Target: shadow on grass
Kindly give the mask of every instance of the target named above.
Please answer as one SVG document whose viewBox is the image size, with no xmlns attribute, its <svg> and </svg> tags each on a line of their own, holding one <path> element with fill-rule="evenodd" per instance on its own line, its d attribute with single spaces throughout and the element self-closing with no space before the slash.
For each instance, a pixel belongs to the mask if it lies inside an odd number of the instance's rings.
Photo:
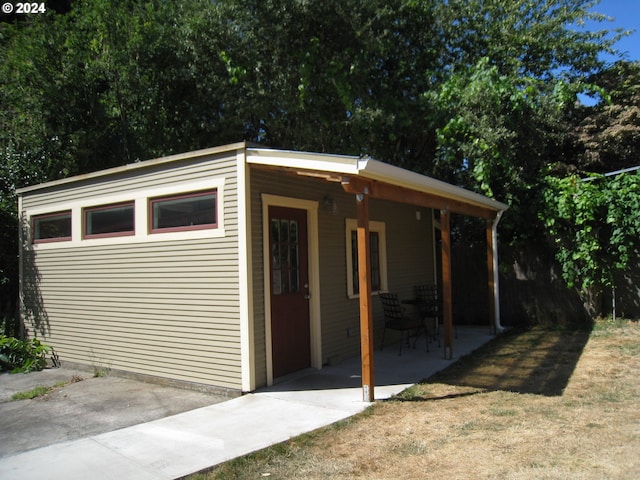
<svg viewBox="0 0 640 480">
<path fill-rule="evenodd" d="M 450 396 L 431 398 L 427 395 L 422 395 L 420 387 L 429 384 L 439 383 L 479 389 L 461 395 L 465 396 L 483 392 L 500 390 L 549 396 L 558 396 L 562 394 L 568 383 L 590 335 L 590 331 L 586 329 L 565 330 L 552 330 L 539 328 L 528 330 L 513 331 L 500 336 L 469 355 L 462 358 L 454 364 L 417 385 L 412 395 L 410 391 L 404 398 L 395 398 L 401 401 L 423 401 L 446 398 Z"/>
</svg>

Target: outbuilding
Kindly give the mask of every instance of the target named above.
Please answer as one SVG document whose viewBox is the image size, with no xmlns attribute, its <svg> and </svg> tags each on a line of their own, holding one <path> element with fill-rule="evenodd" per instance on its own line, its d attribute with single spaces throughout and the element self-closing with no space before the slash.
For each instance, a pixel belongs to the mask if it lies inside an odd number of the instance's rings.
<svg viewBox="0 0 640 480">
<path fill-rule="evenodd" d="M 440 283 L 444 298 L 445 351 L 452 349 L 449 215 L 455 213 L 486 219 L 488 284 L 477 287 L 486 290 L 492 308 L 487 323 L 500 330 L 498 302 L 496 228 L 505 204 L 443 182 L 369 158 L 279 150 L 239 143 L 141 162 L 20 189 L 18 195 L 21 228 L 20 285 L 22 319 L 28 335 L 35 336 L 53 346 L 61 361 L 114 370 L 241 393 L 272 384 L 276 378 L 307 368 L 318 368 L 346 357 L 362 354 L 364 399 L 373 399 L 372 358 L 384 324 L 376 292 L 393 291 L 404 297 L 412 297 L 415 284 Z M 399 338 L 386 335 L 387 343 Z"/>
</svg>

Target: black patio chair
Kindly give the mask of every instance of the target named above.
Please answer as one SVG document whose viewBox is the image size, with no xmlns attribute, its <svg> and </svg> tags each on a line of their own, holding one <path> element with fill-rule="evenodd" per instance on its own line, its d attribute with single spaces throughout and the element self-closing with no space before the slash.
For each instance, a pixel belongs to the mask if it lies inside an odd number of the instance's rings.
<svg viewBox="0 0 640 480">
<path fill-rule="evenodd" d="M 443 316 L 442 293 L 438 286 L 433 284 L 422 284 L 415 287 L 416 298 L 418 302 L 420 312 L 425 320 L 425 324 L 428 331 L 433 339 L 437 338 L 439 347 L 441 346 L 440 339 L 440 325 L 444 320 Z M 453 324 L 455 338 L 458 338 L 457 329 L 457 325 Z M 432 328 L 429 330 L 429 323 L 427 319 L 432 320 Z"/>
<path fill-rule="evenodd" d="M 412 331 L 415 335 L 414 346 L 415 347 L 420 330 L 425 331 L 425 337 L 427 336 L 422 319 L 418 317 L 412 317 L 406 314 L 398 298 L 397 294 L 391 293 L 379 293 L 379 297 L 383 306 L 385 320 L 381 348 L 382 351 L 384 344 L 386 329 L 390 329 L 400 331 L 401 335 L 399 355 L 402 355 L 402 347 L 405 340 L 404 335 L 407 331 L 407 345 L 409 342 Z M 428 337 L 425 345 L 428 352 Z"/>
<path fill-rule="evenodd" d="M 439 300 L 440 296 L 436 285 L 417 285 L 415 288 L 416 300 L 418 305 L 418 309 L 423 319 L 427 333 L 430 339 L 434 340 L 438 339 L 438 347 L 441 346 L 439 335 L 439 325 L 443 317 L 443 313 Z"/>
</svg>

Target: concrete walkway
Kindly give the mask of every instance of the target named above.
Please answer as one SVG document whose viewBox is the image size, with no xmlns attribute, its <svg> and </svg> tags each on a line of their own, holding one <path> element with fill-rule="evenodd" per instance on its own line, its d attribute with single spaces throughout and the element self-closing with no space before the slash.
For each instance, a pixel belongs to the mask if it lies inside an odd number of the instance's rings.
<svg viewBox="0 0 640 480">
<path fill-rule="evenodd" d="M 366 409 L 370 404 L 362 401 L 360 358 L 354 358 L 319 370 L 308 370 L 283 379 L 273 386 L 234 399 L 153 421 L 90 437 L 40 448 L 0 459 L 0 479 L 55 479 L 76 480 L 175 479 L 250 453 L 351 416 Z M 386 399 L 450 365 L 452 360 L 443 360 L 443 349 L 432 342 L 429 353 L 425 353 L 425 344 L 422 338 L 415 349 L 404 349 L 400 357 L 393 345 L 382 352 L 375 351 L 375 400 Z M 458 327 L 458 338 L 454 340 L 454 360 L 471 352 L 491 339 L 487 327 Z"/>
</svg>

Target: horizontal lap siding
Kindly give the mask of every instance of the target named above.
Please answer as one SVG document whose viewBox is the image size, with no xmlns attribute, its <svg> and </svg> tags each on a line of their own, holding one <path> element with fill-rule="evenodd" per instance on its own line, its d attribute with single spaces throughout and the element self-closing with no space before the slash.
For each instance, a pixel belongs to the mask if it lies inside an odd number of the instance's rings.
<svg viewBox="0 0 640 480">
<path fill-rule="evenodd" d="M 359 336 L 359 303 L 357 299 L 349 299 L 347 295 L 346 243 L 345 218 L 355 218 L 355 200 L 353 195 L 341 194 L 335 198 L 338 206 L 336 215 L 331 214 L 322 216 L 320 227 L 320 256 L 322 293 L 323 345 L 323 362 L 340 360 L 345 357 L 358 355 L 360 346 Z M 352 336 L 347 336 L 350 331 Z"/>
<path fill-rule="evenodd" d="M 256 365 L 256 382 L 258 386 L 265 385 L 267 380 L 266 367 L 266 332 L 265 328 L 266 314 L 264 308 L 264 297 L 263 242 L 262 194 L 268 194 L 299 199 L 318 201 L 323 197 L 324 187 L 329 183 L 322 181 L 315 181 L 307 178 L 269 171 L 258 168 L 251 168 L 251 201 L 253 244 L 253 259 L 252 266 L 253 270 L 254 320 L 254 338 Z"/>
<path fill-rule="evenodd" d="M 25 302 L 29 310 L 42 312 L 38 325 L 32 324 L 31 329 L 53 346 L 62 360 L 232 389 L 241 390 L 240 322 L 237 229 L 237 193 L 234 157 L 183 162 L 105 179 L 93 179 L 91 183 L 69 184 L 42 192 L 26 192 L 23 201 L 23 210 L 92 198 L 96 196 L 140 190 L 225 176 L 224 214 L 225 237 L 221 238 L 190 239 L 96 246 L 88 242 L 76 248 L 51 248 L 25 252 L 23 257 Z"/>
<path fill-rule="evenodd" d="M 321 217 L 320 235 L 323 335 L 323 357 L 329 359 L 334 356 L 339 360 L 349 356 L 358 355 L 360 351 L 360 336 L 359 299 L 347 297 L 346 248 L 346 237 L 345 224 L 347 218 L 355 219 L 357 215 L 354 195 L 343 195 L 334 196 L 337 201 L 337 213 Z M 388 290 L 398 294 L 402 299 L 414 297 L 414 285 L 433 282 L 433 244 L 431 218 L 431 211 L 408 205 L 371 199 L 369 207 L 370 220 L 384 222 L 386 234 L 387 276 Z M 372 300 L 374 319 L 374 347 L 379 348 L 384 322 L 383 312 L 378 296 L 374 294 Z M 416 211 L 420 211 L 420 221 L 416 217 Z"/>
<path fill-rule="evenodd" d="M 189 182 L 230 175 L 234 181 L 231 187 L 235 189 L 235 157 L 231 160 L 221 157 L 213 157 L 209 159 L 186 160 L 175 164 L 166 164 L 129 172 L 123 172 L 111 175 L 107 177 L 90 179 L 25 193 L 23 207 L 26 209 L 46 206 L 58 203 L 71 202 L 84 198 L 107 196 L 130 192 L 134 195 L 137 190 L 145 190 L 151 188 Z"/>
<path fill-rule="evenodd" d="M 251 170 L 250 177 L 251 189 L 250 193 L 251 231 L 252 237 L 251 241 L 252 253 L 251 265 L 253 282 L 253 341 L 255 369 L 255 381 L 257 387 L 267 385 L 266 358 L 265 303 L 265 296 L 263 256 L 263 243 L 262 204 L 260 193 L 265 186 L 263 177 L 259 171 Z"/>
<path fill-rule="evenodd" d="M 359 350 L 359 339 L 355 336 L 347 338 L 347 327 L 358 326 L 358 302 L 347 298 L 346 279 L 345 238 L 345 216 L 355 218 L 355 200 L 353 195 L 345 194 L 341 186 L 335 183 L 257 169 L 253 169 L 251 174 L 252 196 L 252 229 L 256 238 L 256 232 L 262 232 L 262 193 L 307 200 L 319 201 L 318 219 L 319 227 L 319 237 L 322 355 L 323 363 L 327 363 L 331 357 L 357 354 Z M 262 237 L 258 243 L 254 243 L 254 283 L 256 356 L 259 376 L 266 370 L 264 296 L 262 246 Z M 326 195 L 337 201 L 337 209 L 335 213 L 329 208 L 323 207 L 322 200 Z"/>
<path fill-rule="evenodd" d="M 377 211 L 386 224 L 388 273 L 388 285 L 389 291 L 396 293 L 403 299 L 415 297 L 415 285 L 429 283 L 433 283 L 434 274 L 433 261 L 433 238 L 431 218 L 431 211 L 427 209 L 421 209 L 412 206 L 381 201 Z M 421 214 L 421 219 L 417 220 L 416 213 L 419 209 Z"/>
<path fill-rule="evenodd" d="M 262 206 L 260 194 L 265 193 L 321 202 L 318 213 L 320 272 L 322 349 L 323 363 L 360 354 L 359 324 L 359 302 L 357 298 L 350 299 L 347 294 L 346 241 L 345 222 L 347 218 L 355 219 L 357 215 L 355 196 L 344 192 L 339 184 L 269 171 L 254 169 L 251 174 L 253 223 L 252 227 L 254 234 L 262 231 Z M 404 299 L 413 296 L 414 285 L 433 281 L 433 245 L 430 209 L 372 199 L 370 203 L 370 220 L 384 222 L 386 226 L 388 282 L 389 290 L 396 292 Z M 257 365 L 261 366 L 264 361 L 264 328 L 262 258 L 262 238 L 254 244 L 254 296 L 256 308 L 255 322 Z M 373 296 L 374 322 L 374 341 L 377 349 L 382 335 L 383 317 L 378 297 Z M 336 202 L 336 209 L 322 206 L 322 200 L 326 195 Z M 419 209 L 422 219 L 416 220 L 416 213 Z"/>
</svg>

